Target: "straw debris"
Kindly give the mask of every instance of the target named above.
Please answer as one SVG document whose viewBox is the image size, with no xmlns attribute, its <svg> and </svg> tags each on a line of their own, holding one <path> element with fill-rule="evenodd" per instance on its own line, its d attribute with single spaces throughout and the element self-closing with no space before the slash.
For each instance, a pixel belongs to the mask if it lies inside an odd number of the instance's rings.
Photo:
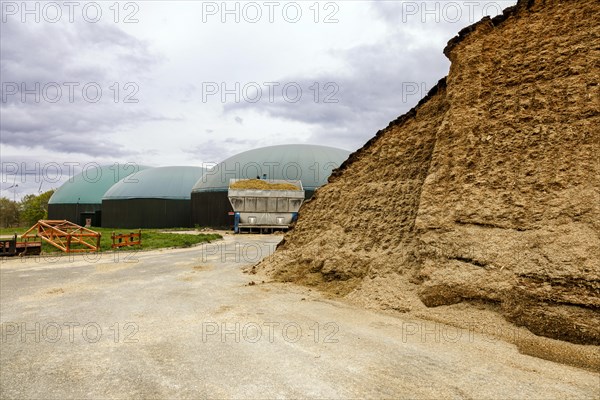
<svg viewBox="0 0 600 400">
<path fill-rule="evenodd" d="M 250 179 L 246 180 L 240 180 L 231 184 L 229 189 L 245 189 L 268 190 L 291 190 L 296 191 L 300 190 L 298 187 L 290 183 L 271 183 L 267 181 L 258 179 Z"/>
</svg>

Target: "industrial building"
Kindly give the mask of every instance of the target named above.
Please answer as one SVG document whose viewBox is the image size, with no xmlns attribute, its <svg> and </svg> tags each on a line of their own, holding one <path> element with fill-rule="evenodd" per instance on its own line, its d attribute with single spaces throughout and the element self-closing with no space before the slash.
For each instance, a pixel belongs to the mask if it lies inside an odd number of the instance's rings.
<svg viewBox="0 0 600 400">
<path fill-rule="evenodd" d="M 228 158 L 206 172 L 194 185 L 191 195 L 191 219 L 192 225 L 217 228 L 231 228 L 234 223 L 233 209 L 228 199 L 228 188 L 230 179 L 249 179 L 258 178 L 270 180 L 300 180 L 305 191 L 305 197 L 310 199 L 317 188 L 325 184 L 333 169 L 339 167 L 348 157 L 350 152 L 337 148 L 315 145 L 295 144 L 264 147 L 247 151 Z"/>
<path fill-rule="evenodd" d="M 105 193 L 102 199 L 102 226 L 112 228 L 158 228 L 191 227 L 191 220 L 190 199 L 192 187 L 202 176 L 205 169 L 199 167 L 183 166 L 172 166 L 144 169 L 118 182 Z"/>
<path fill-rule="evenodd" d="M 114 163 L 116 164 L 102 166 L 94 165 L 85 167 L 82 172 L 72 177 L 54 192 L 48 202 L 48 219 L 55 220 L 67 220 L 85 226 L 87 221 L 93 226 L 102 226 L 101 202 L 106 191 L 119 181 L 138 171 L 143 170 L 148 167 L 128 163 L 124 164 Z"/>
</svg>

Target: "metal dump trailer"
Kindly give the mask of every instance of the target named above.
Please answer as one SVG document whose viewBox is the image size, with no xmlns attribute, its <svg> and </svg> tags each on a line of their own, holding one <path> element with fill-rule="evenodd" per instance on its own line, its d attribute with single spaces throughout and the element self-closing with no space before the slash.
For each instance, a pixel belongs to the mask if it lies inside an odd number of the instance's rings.
<svg viewBox="0 0 600 400">
<path fill-rule="evenodd" d="M 39 255 L 41 251 L 42 242 L 37 236 L 32 238 L 22 238 L 19 242 L 17 235 L 15 234 L 12 236 L 0 236 L 0 256 L 33 255 Z"/>
<path fill-rule="evenodd" d="M 288 229 L 290 224 L 297 218 L 297 213 L 304 200 L 305 193 L 300 180 L 289 181 L 283 180 L 265 180 L 270 184 L 286 183 L 296 186 L 298 190 L 275 190 L 253 189 L 232 189 L 232 185 L 240 179 L 231 179 L 229 184 L 228 197 L 234 211 L 234 232 L 239 233 L 245 230 L 251 232 L 254 230 L 260 232 L 266 230 L 268 231 Z"/>
</svg>

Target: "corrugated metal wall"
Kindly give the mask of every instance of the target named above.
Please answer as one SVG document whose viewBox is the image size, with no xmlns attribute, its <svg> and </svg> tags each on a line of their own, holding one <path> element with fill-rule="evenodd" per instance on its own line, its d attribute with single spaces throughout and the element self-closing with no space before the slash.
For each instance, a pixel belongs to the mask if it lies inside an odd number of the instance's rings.
<svg viewBox="0 0 600 400">
<path fill-rule="evenodd" d="M 192 227 L 191 220 L 190 200 L 150 199 L 121 199 L 117 200 L 104 200 L 102 204 L 102 227 L 117 228 L 159 228 Z"/>
<path fill-rule="evenodd" d="M 49 204 L 49 219 L 64 219 L 80 224 L 82 213 L 88 213 L 102 210 L 102 227 L 129 228 L 158 228 L 191 227 L 195 226 L 216 228 L 233 229 L 233 217 L 227 214 L 233 211 L 229 202 L 226 191 L 207 192 L 191 193 L 191 200 L 141 199 L 113 200 L 106 200 L 101 204 Z M 306 200 L 313 196 L 314 191 L 306 190 L 305 195 Z"/>
<path fill-rule="evenodd" d="M 227 191 L 217 191 L 213 192 L 200 192 L 191 194 L 191 217 L 193 226 L 197 225 L 201 227 L 221 228 L 232 229 L 234 219 L 228 213 L 233 211 L 227 196 Z"/>
<path fill-rule="evenodd" d="M 82 213 L 92 213 L 97 211 L 101 209 L 101 204 L 48 204 L 48 219 L 55 220 L 67 220 L 74 223 L 79 224 L 81 217 L 80 219 Z"/>
</svg>

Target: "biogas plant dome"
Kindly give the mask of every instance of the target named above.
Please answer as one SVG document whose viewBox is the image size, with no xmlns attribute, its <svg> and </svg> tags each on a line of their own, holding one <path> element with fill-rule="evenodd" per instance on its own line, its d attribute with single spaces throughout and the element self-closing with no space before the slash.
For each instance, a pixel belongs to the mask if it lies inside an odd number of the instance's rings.
<svg viewBox="0 0 600 400">
<path fill-rule="evenodd" d="M 123 179 L 110 188 L 101 199 L 106 200 L 153 198 L 158 199 L 190 200 L 190 190 L 201 177 L 205 169 L 200 167 L 188 166 L 169 166 L 144 169 Z"/>
<path fill-rule="evenodd" d="M 193 188 L 193 193 L 223 191 L 228 191 L 229 180 L 233 178 L 244 179 L 260 178 L 267 179 L 301 180 L 305 190 L 312 191 L 325 184 L 333 169 L 339 167 L 348 157 L 350 152 L 345 150 L 326 146 L 301 144 L 271 146 L 255 149 L 240 153 L 221 162 L 211 169 L 207 170 L 203 177 L 197 181 Z"/>
<path fill-rule="evenodd" d="M 101 204 L 101 201 L 106 191 L 122 179 L 132 174 L 147 168 L 133 163 L 118 163 L 101 166 L 93 163 L 85 166 L 82 172 L 76 175 L 71 178 L 56 190 L 49 200 L 49 204 Z"/>
<path fill-rule="evenodd" d="M 206 169 L 190 166 L 170 166 L 166 167 L 149 168 L 131 175 L 120 181 L 108 190 L 102 200 L 102 226 L 116 228 L 163 228 L 190 227 L 190 206 L 191 190 L 195 182 L 200 179 Z"/>
</svg>

